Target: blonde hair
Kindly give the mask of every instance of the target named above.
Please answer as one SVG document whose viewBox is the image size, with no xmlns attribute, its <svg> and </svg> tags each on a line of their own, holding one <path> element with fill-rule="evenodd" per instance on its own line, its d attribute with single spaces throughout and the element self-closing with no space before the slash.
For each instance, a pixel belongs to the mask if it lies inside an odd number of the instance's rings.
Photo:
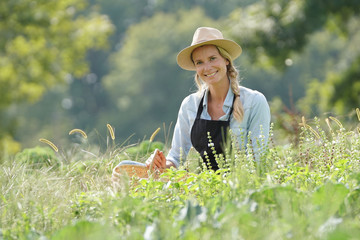
<svg viewBox="0 0 360 240">
<path fill-rule="evenodd" d="M 220 47 L 216 46 L 215 46 L 218 50 L 221 56 L 229 61 L 229 63 L 227 66 L 227 75 L 230 81 L 230 84 L 232 92 L 234 93 L 235 97 L 233 108 L 233 115 L 235 119 L 239 122 L 242 122 L 244 114 L 244 111 L 243 106 L 240 100 L 240 87 L 238 79 L 239 74 L 237 69 L 234 66 L 231 57 L 227 51 Z M 198 93 L 200 94 L 202 93 L 205 86 L 205 84 L 198 75 L 196 72 L 195 77 L 195 82 L 198 88 Z"/>
</svg>

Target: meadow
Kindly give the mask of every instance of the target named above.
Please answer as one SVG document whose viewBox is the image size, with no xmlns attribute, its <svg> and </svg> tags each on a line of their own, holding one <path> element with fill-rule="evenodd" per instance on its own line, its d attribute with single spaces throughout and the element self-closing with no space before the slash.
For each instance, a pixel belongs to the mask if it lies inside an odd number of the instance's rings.
<svg viewBox="0 0 360 240">
<path fill-rule="evenodd" d="M 345 128 L 335 117 L 324 120 L 314 119 L 309 122 L 303 117 L 297 144 L 276 144 L 276 132 L 272 131 L 267 151 L 262 155 L 260 162 L 255 162 L 251 151 L 245 152 L 232 147 L 223 158 L 218 159 L 224 168 L 216 173 L 210 170 L 200 170 L 203 164 L 196 153 L 192 151 L 187 162 L 178 170 L 172 169 L 162 174 L 161 179 L 143 179 L 123 177 L 119 182 L 111 182 L 112 168 L 123 159 L 135 159 L 143 162 L 156 147 L 168 151 L 166 144 L 151 139 L 134 146 L 118 145 L 109 125 L 109 135 L 107 148 L 101 152 L 96 146 L 88 143 L 88 136 L 80 130 L 70 132 L 81 140 L 66 147 L 53 146 L 44 138 L 37 148 L 27 149 L 13 157 L 7 157 L 1 162 L 0 180 L 1 184 L 0 207 L 0 239 L 203 239 L 360 239 L 360 127 Z M 360 113 L 357 108 L 358 117 L 360 122 Z"/>
</svg>

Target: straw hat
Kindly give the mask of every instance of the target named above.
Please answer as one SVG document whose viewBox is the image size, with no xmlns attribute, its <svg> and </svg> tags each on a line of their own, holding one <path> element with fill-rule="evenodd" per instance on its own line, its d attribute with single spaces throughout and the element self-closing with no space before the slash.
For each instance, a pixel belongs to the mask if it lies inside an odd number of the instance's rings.
<svg viewBox="0 0 360 240">
<path fill-rule="evenodd" d="M 191 45 L 181 50 L 177 56 L 177 62 L 180 67 L 186 70 L 196 70 L 195 66 L 191 58 L 191 54 L 195 48 L 205 45 L 215 45 L 221 47 L 229 53 L 233 60 L 240 56 L 242 49 L 237 43 L 231 40 L 225 39 L 222 34 L 218 29 L 207 27 L 200 27 L 195 31 Z"/>
</svg>

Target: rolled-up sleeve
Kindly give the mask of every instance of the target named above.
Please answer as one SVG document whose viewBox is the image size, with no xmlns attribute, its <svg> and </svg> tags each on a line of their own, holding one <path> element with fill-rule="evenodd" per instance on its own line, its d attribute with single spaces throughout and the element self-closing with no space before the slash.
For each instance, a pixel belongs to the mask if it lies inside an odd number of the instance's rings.
<svg viewBox="0 0 360 240">
<path fill-rule="evenodd" d="M 188 97 L 183 100 L 178 115 L 177 122 L 176 122 L 173 135 L 171 148 L 166 158 L 167 160 L 172 162 L 178 168 L 182 162 L 186 160 L 187 155 L 192 145 L 190 135 L 192 124 L 191 119 L 194 118 L 188 115 L 191 114 L 188 108 L 190 104 L 190 98 Z"/>
<path fill-rule="evenodd" d="M 248 126 L 248 132 L 250 133 L 250 137 L 256 160 L 259 160 L 259 154 L 264 151 L 267 145 L 269 136 L 270 126 L 271 117 L 270 110 L 268 103 L 264 95 L 258 92 L 257 93 L 252 101 L 251 112 L 249 117 Z"/>
</svg>

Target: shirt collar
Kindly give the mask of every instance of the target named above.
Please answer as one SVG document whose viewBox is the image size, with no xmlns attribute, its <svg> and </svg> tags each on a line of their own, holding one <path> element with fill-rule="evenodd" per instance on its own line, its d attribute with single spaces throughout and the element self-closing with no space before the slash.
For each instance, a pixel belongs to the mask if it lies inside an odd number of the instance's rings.
<svg viewBox="0 0 360 240">
<path fill-rule="evenodd" d="M 229 109 L 232 107 L 234 94 L 231 89 L 231 88 L 230 84 L 229 87 L 223 106 L 223 111 L 227 114 Z M 208 96 L 209 92 L 209 88 L 206 88 L 204 96 L 203 104 L 203 108 L 207 110 L 205 111 L 208 112 L 207 109 Z"/>
</svg>

